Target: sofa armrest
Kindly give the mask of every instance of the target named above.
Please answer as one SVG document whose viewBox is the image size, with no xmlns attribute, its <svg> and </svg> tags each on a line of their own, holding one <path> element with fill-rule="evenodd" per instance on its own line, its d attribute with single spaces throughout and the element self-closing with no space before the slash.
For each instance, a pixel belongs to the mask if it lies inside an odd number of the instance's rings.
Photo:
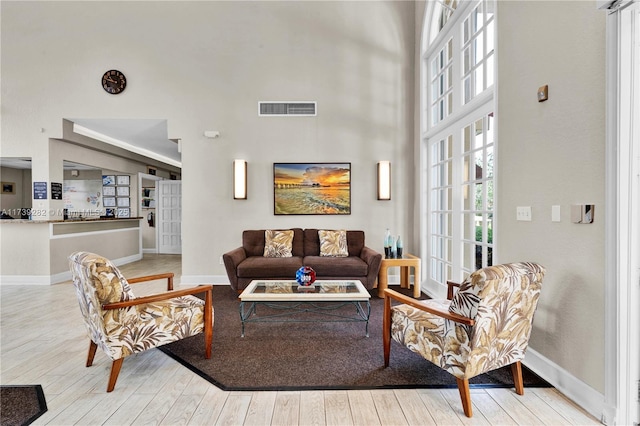
<svg viewBox="0 0 640 426">
<path fill-rule="evenodd" d="M 366 262 L 368 266 L 367 277 L 367 282 L 374 284 L 378 275 L 382 259 L 382 255 L 374 250 L 366 246 L 364 246 L 359 257 Z"/>
<path fill-rule="evenodd" d="M 232 289 L 237 291 L 238 287 L 237 267 L 241 262 L 247 258 L 246 253 L 243 247 L 239 247 L 223 255 L 223 260 L 225 267 Z"/>
</svg>

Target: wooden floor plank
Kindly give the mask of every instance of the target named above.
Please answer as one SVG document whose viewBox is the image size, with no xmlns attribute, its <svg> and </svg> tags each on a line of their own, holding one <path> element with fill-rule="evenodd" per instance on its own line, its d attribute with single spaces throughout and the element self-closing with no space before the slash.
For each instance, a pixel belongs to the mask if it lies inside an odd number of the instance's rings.
<svg viewBox="0 0 640 426">
<path fill-rule="evenodd" d="M 445 424 L 450 425 L 456 425 L 461 424 L 459 417 L 444 398 L 439 389 L 420 389 L 418 392 L 423 401 L 424 404 L 437 425 Z M 461 413 L 462 408 L 458 409 Z"/>
<path fill-rule="evenodd" d="M 440 390 L 441 393 L 450 406 L 453 411 L 456 412 L 461 423 L 465 425 L 488 425 L 490 424 L 481 412 L 475 409 L 471 418 L 466 417 L 463 410 L 459 390 L 457 389 L 444 389 Z M 474 393 L 471 394 L 472 403 L 473 405 Z M 483 389 L 480 393 L 485 393 Z"/>
<path fill-rule="evenodd" d="M 600 424 L 602 423 L 587 413 L 555 389 L 553 388 L 533 388 L 529 391 L 533 392 L 548 404 L 557 412 L 567 419 L 569 424 L 579 425 Z"/>
<path fill-rule="evenodd" d="M 200 404 L 187 424 L 194 426 L 207 426 L 215 423 L 225 405 L 229 393 L 221 390 L 214 386 L 211 385 L 203 397 Z"/>
<path fill-rule="evenodd" d="M 230 426 L 243 424 L 252 398 L 250 394 L 233 393 L 228 396 L 221 412 L 215 423 L 218 426 L 224 426 L 228 425 Z"/>
<path fill-rule="evenodd" d="M 300 408 L 300 392 L 284 391 L 286 392 L 277 392 L 273 411 L 272 424 L 277 425 L 293 425 L 298 423 Z"/>
<path fill-rule="evenodd" d="M 421 397 L 415 389 L 396 389 L 394 392 L 402 410 L 408 425 L 423 426 L 436 425 L 435 421 L 426 407 Z"/>
<path fill-rule="evenodd" d="M 248 408 L 246 417 L 244 421 L 244 425 L 263 426 L 271 424 L 276 400 L 276 393 L 272 392 L 267 392 L 261 393 L 255 392 L 252 397 Z"/>
<path fill-rule="evenodd" d="M 311 426 L 316 426 L 325 425 L 326 421 L 324 396 L 322 391 L 302 391 L 300 397 L 300 411 L 299 424 Z"/>
<path fill-rule="evenodd" d="M 380 390 L 376 392 L 371 392 L 371 394 L 380 423 L 384 425 L 408 425 L 406 418 L 393 390 Z"/>
<path fill-rule="evenodd" d="M 380 425 L 381 422 L 376 412 L 372 407 L 374 407 L 373 399 L 369 390 L 348 390 L 347 392 L 349 399 L 349 403 L 353 420 L 353 424 L 357 426 L 367 426 Z"/>
<path fill-rule="evenodd" d="M 492 424 L 507 425 L 517 424 L 515 420 L 508 415 L 502 408 L 490 395 L 485 392 L 472 395 L 473 407 L 474 411 L 482 414 L 485 418 L 490 419 Z"/>
<path fill-rule="evenodd" d="M 353 425 L 353 418 L 350 407 L 348 395 L 346 391 L 324 391 L 326 422 L 327 426 L 349 426 Z"/>
<path fill-rule="evenodd" d="M 509 416 L 519 424 L 536 424 L 541 421 L 522 403 L 522 398 L 513 398 L 514 391 L 510 389 L 497 388 L 495 389 L 487 389 L 487 394 L 493 398 Z"/>
<path fill-rule="evenodd" d="M 133 394 L 104 422 L 104 426 L 109 426 L 128 425 L 132 424 L 143 411 L 155 396 L 156 395 L 147 393 L 148 394 Z"/>
</svg>

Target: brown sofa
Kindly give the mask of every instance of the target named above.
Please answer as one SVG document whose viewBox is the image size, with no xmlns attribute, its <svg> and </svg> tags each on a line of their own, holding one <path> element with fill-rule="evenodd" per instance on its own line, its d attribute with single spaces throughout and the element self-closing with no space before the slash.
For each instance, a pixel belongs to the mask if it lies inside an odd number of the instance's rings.
<svg viewBox="0 0 640 426">
<path fill-rule="evenodd" d="M 373 289 L 383 255 L 365 246 L 365 235 L 363 231 L 353 230 L 347 230 L 348 257 L 326 257 L 320 256 L 320 241 L 317 229 L 307 229 L 293 228 L 294 234 L 292 245 L 292 257 L 272 258 L 263 256 L 265 244 L 265 230 L 244 230 L 242 237 L 242 246 L 224 254 L 223 259 L 232 289 L 242 291 L 253 279 L 277 279 L 290 280 L 295 279 L 296 272 L 302 265 L 312 267 L 316 273 L 316 279 L 325 279 L 338 280 L 343 279 L 360 280 L 367 289 Z"/>
</svg>

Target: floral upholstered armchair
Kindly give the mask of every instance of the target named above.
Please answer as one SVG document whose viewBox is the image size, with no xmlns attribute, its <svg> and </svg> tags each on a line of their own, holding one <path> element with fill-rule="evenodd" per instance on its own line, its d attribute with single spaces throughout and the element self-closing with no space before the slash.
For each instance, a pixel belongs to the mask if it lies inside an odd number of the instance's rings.
<svg viewBox="0 0 640 426">
<path fill-rule="evenodd" d="M 212 285 L 201 286 L 180 290 L 173 290 L 173 273 L 159 274 L 127 280 L 110 261 L 94 253 L 76 252 L 69 257 L 69 264 L 81 311 L 90 339 L 90 343 L 86 367 L 91 366 L 98 346 L 113 360 L 107 391 L 110 392 L 114 389 L 123 360 L 126 356 L 204 332 L 205 340 L 205 357 L 210 359 L 213 324 Z M 160 279 L 167 279 L 167 292 L 136 298 L 132 292 L 129 284 Z M 206 294 L 203 300 L 192 295 L 200 293 Z"/>
<path fill-rule="evenodd" d="M 383 321 L 384 366 L 389 367 L 390 346 L 391 338 L 453 375 L 457 382 L 465 415 L 471 418 L 472 410 L 469 387 L 469 379 L 478 375 L 510 364 L 516 391 L 520 395 L 524 394 L 521 366 L 528 344 L 545 269 L 538 264 L 522 262 L 487 267 L 472 273 L 461 285 L 449 282 L 451 300 L 429 300 L 419 301 L 386 288 Z M 402 303 L 391 306 L 392 298 Z M 454 286 L 459 288 L 454 296 L 452 290 Z"/>
</svg>

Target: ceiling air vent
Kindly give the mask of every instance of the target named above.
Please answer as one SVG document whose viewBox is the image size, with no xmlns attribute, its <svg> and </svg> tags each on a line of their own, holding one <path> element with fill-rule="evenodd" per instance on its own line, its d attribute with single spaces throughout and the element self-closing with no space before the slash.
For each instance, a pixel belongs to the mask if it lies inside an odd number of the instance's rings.
<svg viewBox="0 0 640 426">
<path fill-rule="evenodd" d="M 311 102 L 259 102 L 259 110 L 258 112 L 259 116 L 317 116 L 316 107 L 317 103 L 315 101 Z"/>
</svg>

